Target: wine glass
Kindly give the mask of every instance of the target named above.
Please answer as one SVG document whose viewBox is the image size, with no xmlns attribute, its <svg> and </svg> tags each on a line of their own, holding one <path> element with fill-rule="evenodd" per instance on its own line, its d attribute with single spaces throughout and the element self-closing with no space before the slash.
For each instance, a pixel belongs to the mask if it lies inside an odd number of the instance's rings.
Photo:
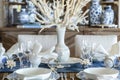
<svg viewBox="0 0 120 80">
<path fill-rule="evenodd" d="M 85 41 L 87 40 L 82 40 L 82 45 L 81 46 L 82 54 L 81 52 L 80 57 L 83 59 L 87 59 L 88 58 L 89 50 L 89 46 L 87 42 Z"/>
<path fill-rule="evenodd" d="M 26 56 L 24 55 L 25 47 L 24 42 L 19 42 L 18 45 L 17 55 L 19 59 L 20 64 L 20 68 L 23 68 L 23 58 Z"/>
<path fill-rule="evenodd" d="M 23 60 L 24 54 L 22 52 L 18 52 L 17 56 L 18 56 L 20 64 L 20 68 L 23 68 Z"/>
<path fill-rule="evenodd" d="M 81 49 L 82 53 L 80 54 L 82 61 L 83 61 L 82 66 L 87 67 L 89 67 L 87 66 L 92 64 L 92 47 L 91 43 L 89 43 L 85 40 L 82 41 Z M 87 61 L 87 62 L 86 63 L 86 61 Z"/>
</svg>

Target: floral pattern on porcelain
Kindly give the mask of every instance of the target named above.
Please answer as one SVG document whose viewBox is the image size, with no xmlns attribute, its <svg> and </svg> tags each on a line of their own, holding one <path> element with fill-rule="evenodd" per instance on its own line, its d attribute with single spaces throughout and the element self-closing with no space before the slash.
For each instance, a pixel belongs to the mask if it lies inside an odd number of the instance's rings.
<svg viewBox="0 0 120 80">
<path fill-rule="evenodd" d="M 90 20 L 90 25 L 94 26 L 100 24 L 102 22 L 100 20 L 102 11 L 102 7 L 99 3 L 99 0 L 92 0 L 90 8 L 89 16 Z"/>
</svg>

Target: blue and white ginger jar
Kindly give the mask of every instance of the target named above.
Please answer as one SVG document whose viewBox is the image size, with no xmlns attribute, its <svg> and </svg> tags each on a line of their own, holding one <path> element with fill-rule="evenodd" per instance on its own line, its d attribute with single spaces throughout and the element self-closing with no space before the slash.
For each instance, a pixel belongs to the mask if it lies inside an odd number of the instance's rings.
<svg viewBox="0 0 120 80">
<path fill-rule="evenodd" d="M 20 13 L 19 14 L 19 20 L 21 24 L 29 23 L 29 16 L 27 11 L 25 10 L 27 9 L 22 9 Z"/>
<path fill-rule="evenodd" d="M 100 17 L 101 19 L 102 8 L 103 7 L 99 4 L 100 0 L 92 0 L 91 3 L 89 15 L 90 25 L 93 26 L 101 24 Z"/>
<path fill-rule="evenodd" d="M 114 18 L 114 12 L 110 5 L 107 6 L 106 7 L 105 5 L 104 10 L 101 17 L 102 21 L 101 19 L 102 24 L 113 24 Z"/>
</svg>

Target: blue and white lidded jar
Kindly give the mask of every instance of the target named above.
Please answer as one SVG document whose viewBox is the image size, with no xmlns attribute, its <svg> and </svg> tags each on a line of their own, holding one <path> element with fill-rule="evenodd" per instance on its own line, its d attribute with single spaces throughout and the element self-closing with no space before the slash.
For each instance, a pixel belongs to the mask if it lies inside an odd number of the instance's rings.
<svg viewBox="0 0 120 80">
<path fill-rule="evenodd" d="M 24 24 L 29 22 L 29 16 L 26 10 L 27 9 L 22 8 L 24 9 L 21 9 L 21 12 L 19 14 L 19 20 L 21 24 Z"/>
<path fill-rule="evenodd" d="M 101 19 L 102 8 L 103 7 L 99 4 L 100 0 L 92 0 L 91 3 L 89 15 L 89 19 L 90 23 L 91 26 L 95 26 L 101 24 L 100 17 Z"/>
<path fill-rule="evenodd" d="M 101 23 L 104 24 L 113 24 L 114 18 L 114 12 L 112 8 L 111 9 L 111 5 L 107 5 L 109 6 L 105 6 L 104 9 L 104 10 L 101 17 Z"/>
</svg>

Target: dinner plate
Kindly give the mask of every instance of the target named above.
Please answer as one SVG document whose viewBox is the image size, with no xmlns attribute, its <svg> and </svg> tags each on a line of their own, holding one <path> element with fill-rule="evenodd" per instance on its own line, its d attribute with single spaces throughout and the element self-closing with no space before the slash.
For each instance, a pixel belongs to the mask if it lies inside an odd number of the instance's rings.
<svg viewBox="0 0 120 80">
<path fill-rule="evenodd" d="M 19 75 L 14 72 L 12 73 L 6 76 L 8 77 L 5 77 L 9 80 L 15 80 L 19 79 L 20 80 L 24 80 L 22 79 L 18 76 Z M 54 73 L 52 72 L 49 78 L 43 80 L 51 80 L 49 79 L 54 80 L 58 80 L 60 77 L 61 76 L 57 73 Z M 34 80 L 40 80 L 42 79 L 37 79 L 37 78 Z M 31 78 L 30 80 L 32 80 Z M 53 75 L 54 75 L 54 76 L 53 77 Z M 55 79 L 53 79 L 53 78 L 54 78 Z"/>
<path fill-rule="evenodd" d="M 71 57 L 67 60 L 69 61 L 61 62 L 58 63 L 60 64 L 71 64 L 80 63 L 82 60 L 79 58 Z M 49 62 L 52 64 L 56 64 L 56 62 Z M 48 62 L 41 62 L 44 63 L 48 64 Z"/>
<path fill-rule="evenodd" d="M 76 74 L 76 77 L 79 79 L 83 79 L 79 76 L 81 75 L 80 72 Z M 84 73 L 84 80 L 94 80 L 92 79 L 86 79 L 85 75 L 86 76 Z M 116 80 L 120 80 L 120 77 L 119 74 L 117 78 L 114 78 Z M 112 78 L 114 77 L 110 77 Z M 83 77 L 83 74 L 82 75 Z M 109 77 L 108 76 L 108 78 L 109 78 Z"/>
<path fill-rule="evenodd" d="M 38 78 L 42 79 L 46 79 L 50 77 L 52 71 L 50 69 L 42 68 L 21 68 L 23 69 L 19 69 L 14 72 L 17 74 L 18 74 L 18 76 L 24 79 L 25 77 L 26 79 L 25 80 L 29 79 L 33 79 L 36 78 L 34 79 Z"/>
</svg>

